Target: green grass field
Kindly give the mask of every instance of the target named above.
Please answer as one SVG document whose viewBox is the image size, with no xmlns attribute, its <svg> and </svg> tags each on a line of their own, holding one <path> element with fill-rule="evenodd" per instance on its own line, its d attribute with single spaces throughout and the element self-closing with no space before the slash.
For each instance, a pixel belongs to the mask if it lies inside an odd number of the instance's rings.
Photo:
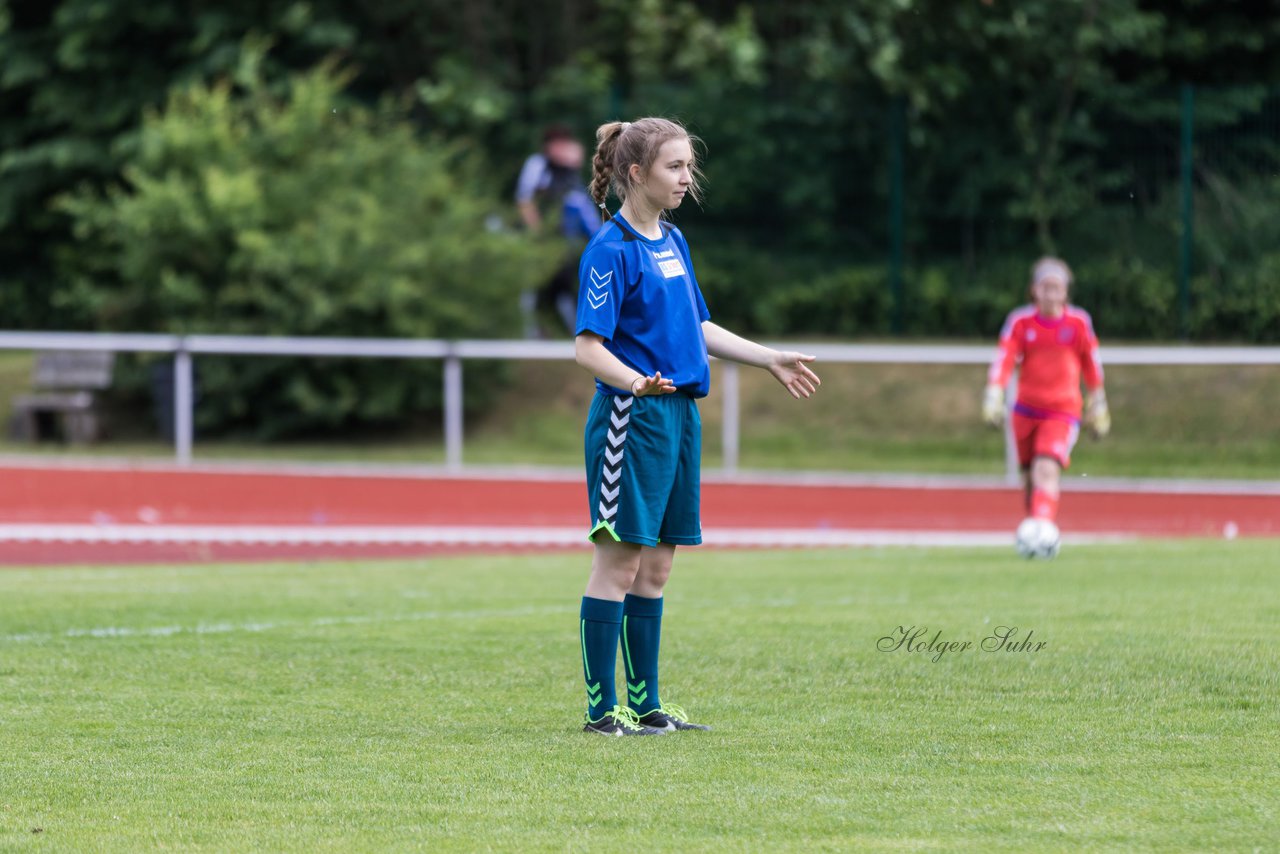
<svg viewBox="0 0 1280 854">
<path fill-rule="evenodd" d="M 380 561 L 1 570 L 0 575 L 0 850 L 189 850 L 730 851 L 901 850 L 1273 850 L 1280 835 L 1280 679 L 1276 672 L 1275 627 L 1280 623 L 1275 540 L 1071 546 L 1052 564 L 1024 563 L 1005 550 L 688 551 L 681 555 L 667 596 L 663 693 L 716 730 L 644 739 L 605 739 L 580 732 L 582 689 L 575 623 L 588 554 Z M 977 645 L 1003 624 L 1046 644 L 1039 652 L 958 650 L 943 654 L 877 650 L 878 640 L 911 625 Z"/>
</svg>

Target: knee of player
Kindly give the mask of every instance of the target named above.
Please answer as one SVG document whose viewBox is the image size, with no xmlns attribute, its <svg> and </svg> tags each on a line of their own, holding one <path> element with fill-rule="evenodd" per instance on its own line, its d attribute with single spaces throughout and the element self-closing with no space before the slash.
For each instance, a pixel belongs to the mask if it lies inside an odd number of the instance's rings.
<svg viewBox="0 0 1280 854">
<path fill-rule="evenodd" d="M 633 585 L 640 569 L 640 556 L 638 551 L 633 555 L 610 555 L 608 559 L 598 562 L 596 570 L 609 579 L 620 591 L 625 592 Z"/>
<path fill-rule="evenodd" d="M 1061 467 L 1058 461 L 1048 457 L 1041 456 L 1034 460 L 1031 469 L 1031 476 L 1032 484 L 1036 487 L 1057 489 L 1060 477 Z"/>
<path fill-rule="evenodd" d="M 638 575 L 648 586 L 660 588 L 665 585 L 670 576 L 671 570 L 671 562 L 655 561 L 643 563 Z"/>
</svg>

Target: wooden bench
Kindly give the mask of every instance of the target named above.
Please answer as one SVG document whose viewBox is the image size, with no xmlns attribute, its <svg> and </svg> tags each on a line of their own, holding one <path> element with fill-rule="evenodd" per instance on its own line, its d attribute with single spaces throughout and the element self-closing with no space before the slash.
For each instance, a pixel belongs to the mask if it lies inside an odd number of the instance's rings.
<svg viewBox="0 0 1280 854">
<path fill-rule="evenodd" d="M 103 419 L 99 409 L 97 392 L 107 389 L 111 385 L 115 353 L 87 351 L 44 351 L 37 354 L 32 377 L 32 393 L 19 396 L 12 401 L 14 437 L 35 441 L 52 436 L 73 443 L 95 442 L 102 435 Z"/>
</svg>

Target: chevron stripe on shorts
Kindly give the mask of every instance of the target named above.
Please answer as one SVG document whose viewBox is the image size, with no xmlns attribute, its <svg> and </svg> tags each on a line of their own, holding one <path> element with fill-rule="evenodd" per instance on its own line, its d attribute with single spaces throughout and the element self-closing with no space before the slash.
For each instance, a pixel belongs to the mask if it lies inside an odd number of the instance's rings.
<svg viewBox="0 0 1280 854">
<path fill-rule="evenodd" d="M 627 435 L 630 416 L 630 410 L 635 398 L 631 396 L 614 396 L 609 428 L 607 434 L 599 501 L 597 508 L 597 522 L 602 521 L 612 524 L 617 514 L 625 442 Z"/>
</svg>

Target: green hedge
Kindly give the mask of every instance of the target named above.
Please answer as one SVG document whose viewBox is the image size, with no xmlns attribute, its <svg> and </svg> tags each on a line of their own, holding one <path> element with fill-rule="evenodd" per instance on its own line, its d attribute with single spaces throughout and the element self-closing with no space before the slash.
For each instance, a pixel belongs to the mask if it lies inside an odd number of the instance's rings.
<svg viewBox="0 0 1280 854">
<path fill-rule="evenodd" d="M 518 292 L 548 276 L 561 250 L 487 225 L 494 213 L 508 208 L 482 161 L 454 144 L 422 137 L 392 103 L 363 108 L 342 97 L 347 75 L 327 64 L 292 79 L 284 93 L 274 94 L 251 66 L 238 79 L 173 91 L 164 109 L 146 116 L 136 151 L 123 172 L 127 183 L 101 194 L 87 189 L 61 200 L 81 243 L 63 260 L 71 285 L 59 297 L 91 313 L 93 329 L 127 331 L 412 338 L 514 337 L 521 331 Z M 196 423 L 204 434 L 238 432 L 264 438 L 322 432 L 359 426 L 400 424 L 440 408 L 440 362 L 207 358 L 199 362 L 202 397 Z M 477 407 L 494 386 L 498 365 L 469 364 L 468 403 Z"/>
<path fill-rule="evenodd" d="M 886 264 L 824 264 L 740 246 L 699 251 L 694 247 L 699 279 L 715 320 L 741 333 L 772 336 L 878 337 L 892 334 L 894 309 Z M 1018 258 L 970 272 L 957 264 L 921 265 L 904 270 L 903 330 L 907 335 L 937 337 L 994 337 L 1008 311 L 1028 301 L 1027 285 L 1031 258 Z M 1091 312 L 1100 335 L 1110 339 L 1175 340 L 1182 336 L 1176 269 L 1151 265 L 1132 257 L 1106 257 L 1074 264 L 1073 302 Z M 1280 341 L 1280 252 L 1263 256 L 1250 265 L 1218 269 L 1195 276 L 1191 283 L 1190 338 L 1196 341 L 1241 341 L 1266 344 Z"/>
</svg>

